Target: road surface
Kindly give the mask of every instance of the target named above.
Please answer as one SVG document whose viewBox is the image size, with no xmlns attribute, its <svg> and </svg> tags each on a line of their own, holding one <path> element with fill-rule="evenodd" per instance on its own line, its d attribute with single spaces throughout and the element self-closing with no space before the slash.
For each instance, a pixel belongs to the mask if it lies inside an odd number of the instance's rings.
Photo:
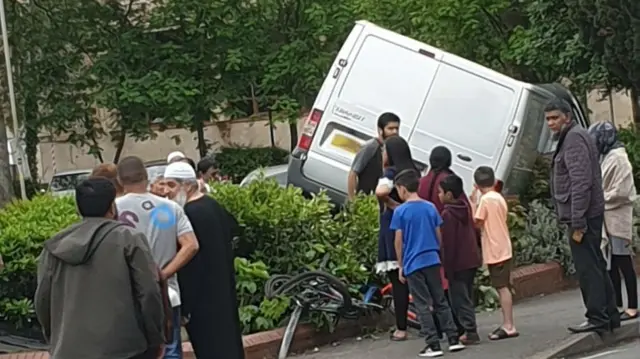
<svg viewBox="0 0 640 359">
<path fill-rule="evenodd" d="M 593 354 L 587 355 L 580 358 L 583 359 L 636 359 L 640 358 L 640 341 L 634 341 L 634 342 L 623 344 L 617 347 L 609 348 L 603 351 Z"/>
</svg>

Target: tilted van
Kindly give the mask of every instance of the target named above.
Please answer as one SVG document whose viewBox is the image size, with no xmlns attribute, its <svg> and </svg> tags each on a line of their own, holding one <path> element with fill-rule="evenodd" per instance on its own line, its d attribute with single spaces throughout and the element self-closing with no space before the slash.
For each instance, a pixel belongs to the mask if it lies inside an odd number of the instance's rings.
<svg viewBox="0 0 640 359">
<path fill-rule="evenodd" d="M 321 88 L 304 126 L 297 147 L 292 153 L 288 170 L 288 183 L 301 188 L 307 193 L 317 193 L 324 189 L 335 203 L 345 203 L 348 173 L 355 154 L 364 142 L 377 135 L 377 118 L 383 112 L 393 112 L 401 118 L 400 134 L 409 144 L 416 164 L 422 169 L 426 169 L 431 149 L 439 145 L 447 146 L 453 154 L 452 169 L 463 179 L 466 191 L 470 192 L 473 184 L 472 175 L 477 166 L 485 165 L 493 167 L 504 194 L 515 194 L 528 184 L 538 154 L 552 151 L 554 142 L 544 120 L 543 108 L 548 101 L 558 96 L 571 104 L 574 118 L 583 127 L 590 125 L 578 101 L 567 89 L 557 84 L 534 85 L 519 81 L 470 61 L 364 21 L 358 21 L 340 50 Z"/>
</svg>

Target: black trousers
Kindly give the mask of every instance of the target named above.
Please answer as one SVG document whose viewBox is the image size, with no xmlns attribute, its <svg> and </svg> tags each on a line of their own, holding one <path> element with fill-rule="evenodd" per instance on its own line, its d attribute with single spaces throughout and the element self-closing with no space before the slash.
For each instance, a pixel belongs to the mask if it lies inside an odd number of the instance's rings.
<svg viewBox="0 0 640 359">
<path fill-rule="evenodd" d="M 477 269 L 474 268 L 454 273 L 449 280 L 449 293 L 450 301 L 456 325 L 466 333 L 477 333 L 477 328 L 474 301 L 473 299 L 474 287 L 474 280 Z"/>
<path fill-rule="evenodd" d="M 624 279 L 627 295 L 628 303 L 627 308 L 632 309 L 638 309 L 638 298 L 637 279 L 634 262 L 631 255 L 612 255 L 611 262 L 611 268 L 609 273 L 614 289 L 616 303 L 617 307 L 623 307 L 622 286 L 620 272 Z"/>
<path fill-rule="evenodd" d="M 586 318 L 591 324 L 605 326 L 614 325 L 618 324 L 620 319 L 616 306 L 614 296 L 613 286 L 606 269 L 606 262 L 600 248 L 602 237 L 603 216 L 598 216 L 587 220 L 587 228 L 580 243 L 575 242 L 572 238 L 572 230 L 568 231 L 570 247 L 576 270 L 579 281 L 580 288 L 586 310 Z"/>
<path fill-rule="evenodd" d="M 400 282 L 399 277 L 399 270 L 393 270 L 388 272 L 389 278 L 392 285 L 392 293 L 395 310 L 396 328 L 403 331 L 407 330 L 407 320 L 409 301 L 409 290 L 407 284 Z"/>
<path fill-rule="evenodd" d="M 450 338 L 458 338 L 458 332 L 453 320 L 453 316 L 443 289 L 440 274 L 440 265 L 436 265 L 418 270 L 408 275 L 407 280 L 412 297 L 414 302 L 421 328 L 421 332 L 426 335 L 425 340 L 428 345 L 438 343 L 439 339 L 438 331 L 435 325 L 429 306 L 433 305 L 435 314 L 443 332 Z"/>
</svg>

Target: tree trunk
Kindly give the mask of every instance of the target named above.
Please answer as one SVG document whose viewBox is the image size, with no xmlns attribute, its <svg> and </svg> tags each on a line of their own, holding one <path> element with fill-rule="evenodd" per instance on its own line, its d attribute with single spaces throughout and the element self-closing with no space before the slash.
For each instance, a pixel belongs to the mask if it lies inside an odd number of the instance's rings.
<svg viewBox="0 0 640 359">
<path fill-rule="evenodd" d="M 38 111 L 36 99 L 32 96 L 27 96 L 25 99 L 24 114 L 24 124 L 25 131 L 24 136 L 25 146 L 25 150 L 29 167 L 30 176 L 32 181 L 38 181 L 38 167 L 37 158 L 39 139 L 38 135 L 37 112 Z M 17 136 L 18 131 L 16 130 L 14 135 Z"/>
<path fill-rule="evenodd" d="M 296 148 L 298 141 L 298 134 L 297 121 L 292 121 L 294 122 L 289 122 L 290 142 L 290 151 L 292 151 Z"/>
<path fill-rule="evenodd" d="M 209 115 L 209 111 L 205 110 L 196 110 L 194 118 L 194 122 L 195 128 L 197 135 L 197 148 L 201 159 L 207 156 L 208 147 L 204 133 L 204 122 L 208 119 Z"/>
<path fill-rule="evenodd" d="M 636 128 L 640 129 L 640 92 L 639 90 L 635 88 L 631 88 L 630 92 L 632 111 L 633 118 Z"/>
<path fill-rule="evenodd" d="M 114 155 L 113 163 L 117 164 L 118 163 L 122 153 L 126 137 L 126 134 L 121 130 L 116 139 L 116 151 Z"/>
</svg>

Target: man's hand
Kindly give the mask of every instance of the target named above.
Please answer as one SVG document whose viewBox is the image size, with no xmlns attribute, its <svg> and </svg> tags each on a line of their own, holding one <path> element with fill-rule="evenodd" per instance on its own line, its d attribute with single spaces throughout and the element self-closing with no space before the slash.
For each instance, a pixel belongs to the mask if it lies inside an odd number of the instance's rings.
<svg viewBox="0 0 640 359">
<path fill-rule="evenodd" d="M 189 323 L 190 317 L 191 316 L 181 316 L 181 326 L 185 326 Z"/>
<path fill-rule="evenodd" d="M 165 281 L 167 280 L 172 276 L 169 273 L 164 270 L 161 270 L 160 273 L 160 279 L 161 281 Z"/>
<path fill-rule="evenodd" d="M 160 345 L 157 351 L 157 353 L 155 357 L 156 359 L 160 359 L 164 358 L 165 350 L 165 345 L 163 344 L 164 345 Z"/>
<path fill-rule="evenodd" d="M 404 276 L 402 268 L 400 268 L 398 272 L 399 281 L 404 284 L 405 282 L 406 284 L 406 278 Z"/>
<path fill-rule="evenodd" d="M 581 243 L 583 239 L 584 233 L 585 231 L 582 229 L 577 229 L 573 231 L 572 238 L 576 243 Z"/>
</svg>

